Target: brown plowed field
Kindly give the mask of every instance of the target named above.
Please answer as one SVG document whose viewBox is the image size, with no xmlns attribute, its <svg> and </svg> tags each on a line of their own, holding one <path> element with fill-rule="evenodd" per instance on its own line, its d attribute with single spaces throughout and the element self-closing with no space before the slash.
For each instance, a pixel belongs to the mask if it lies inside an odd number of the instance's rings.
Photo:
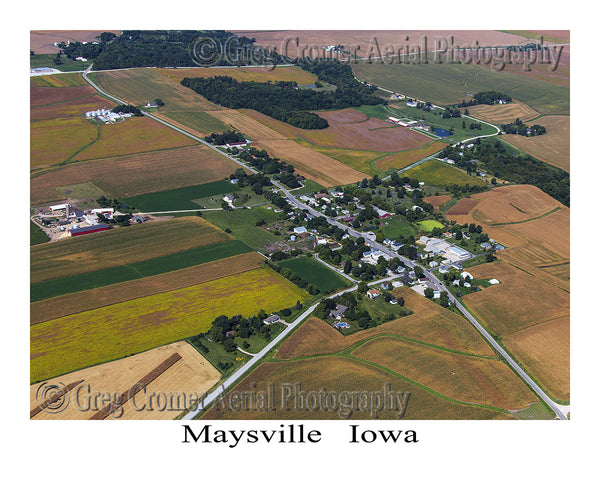
<svg viewBox="0 0 600 480">
<path fill-rule="evenodd" d="M 487 344 L 471 326 L 455 314 L 426 299 L 409 288 L 402 287 L 394 291 L 395 296 L 402 296 L 405 300 L 405 306 L 415 313 L 381 325 L 375 328 L 360 331 L 351 335 L 345 336 L 322 320 L 313 317 L 309 319 L 283 343 L 275 355 L 275 358 L 288 359 L 311 355 L 339 352 L 362 340 L 383 334 L 401 335 L 412 339 L 431 344 L 478 355 L 493 356 L 493 352 Z"/>
<path fill-rule="evenodd" d="M 570 398 L 570 318 L 566 316 L 539 324 L 504 337 L 503 342 L 521 363 L 525 365 L 535 378 L 545 386 L 552 397 L 568 402 Z"/>
<path fill-rule="evenodd" d="M 432 205 L 433 205 L 435 210 L 438 211 L 441 205 L 447 202 L 453 198 L 448 195 L 439 195 L 437 196 L 433 196 L 425 197 L 424 196 L 423 201 Z"/>
<path fill-rule="evenodd" d="M 388 337 L 377 337 L 363 344 L 353 351 L 351 355 L 376 363 L 429 387 L 442 394 L 461 401 L 495 406 L 500 408 L 517 410 L 525 407 L 538 399 L 506 364 L 496 359 L 473 357 L 449 352 L 408 342 L 401 339 Z"/>
<path fill-rule="evenodd" d="M 264 258 L 254 251 L 246 254 L 239 255 L 159 275 L 98 288 L 81 293 L 69 294 L 32 303 L 30 307 L 30 325 L 36 324 L 61 317 L 154 294 L 165 292 L 199 284 L 257 268 L 263 263 Z"/>
<path fill-rule="evenodd" d="M 177 353 L 183 358 L 148 385 L 146 393 L 140 392 L 124 406 L 120 419 L 174 419 L 180 412 L 176 410 L 169 411 L 165 408 L 158 408 L 156 402 L 151 405 L 150 401 L 162 392 L 184 392 L 189 398 L 193 394 L 202 395 L 220 379 L 220 373 L 187 342 L 177 342 L 118 360 L 84 369 L 55 378 L 51 383 L 67 385 L 75 381 L 83 380 L 79 408 L 75 397 L 76 388 L 72 391 L 68 407 L 60 413 L 50 413 L 44 410 L 33 418 L 37 419 L 58 420 L 70 419 L 85 420 L 95 413 L 94 406 L 85 401 L 97 393 L 110 393 L 113 397 L 123 392 L 172 354 Z M 30 386 L 30 404 L 32 409 L 41 402 L 35 396 L 40 384 L 35 384 Z M 99 404 L 98 410 L 104 406 Z M 113 419 L 114 415 L 107 418 Z"/>
<path fill-rule="evenodd" d="M 518 118 L 525 122 L 540 115 L 532 108 L 525 104 L 514 100 L 513 102 L 502 105 L 498 104 L 492 105 L 484 105 L 484 104 L 468 107 L 469 115 L 487 122 L 499 125 L 504 124 L 512 123 Z"/>
<path fill-rule="evenodd" d="M 456 216 L 461 216 L 468 215 L 479 202 L 481 200 L 471 197 L 465 197 L 457 202 L 453 207 L 448 210 L 447 215 L 455 217 Z M 457 220 L 457 223 L 464 223 L 464 222 Z"/>
<path fill-rule="evenodd" d="M 32 86 L 30 89 L 30 106 L 36 106 L 47 105 L 70 101 L 89 95 L 95 94 L 96 90 L 92 87 L 88 85 L 83 86 L 73 86 L 61 88 L 38 87 Z"/>
<path fill-rule="evenodd" d="M 293 165 L 297 171 L 301 173 L 307 178 L 315 181 L 325 187 L 330 187 L 338 185 L 344 185 L 356 182 L 363 179 L 366 175 L 351 168 L 342 163 L 323 154 L 300 145 L 294 140 L 261 140 L 256 142 L 256 146 L 264 148 L 270 155 Z"/>
<path fill-rule="evenodd" d="M 519 135 L 506 135 L 501 138 L 512 145 L 539 160 L 562 169 L 568 172 L 570 171 L 570 117 L 565 115 L 555 115 L 553 116 L 546 116 L 532 122 L 546 127 L 547 133 L 544 135 L 532 137 L 527 137 Z"/>
<path fill-rule="evenodd" d="M 65 117 L 82 117 L 86 112 L 103 108 L 111 109 L 115 107 L 115 103 L 105 99 L 97 95 L 93 94 L 56 105 L 48 105 L 35 107 L 30 109 L 30 121 L 34 121 L 46 119 Z"/>
<path fill-rule="evenodd" d="M 75 163 L 41 173 L 32 177 L 30 183 L 31 204 L 38 204 L 65 199 L 55 188 L 57 187 L 90 181 L 109 195 L 120 198 L 222 180 L 234 172 L 238 165 L 203 145 L 196 145 L 153 152 L 149 152 Z"/>
</svg>

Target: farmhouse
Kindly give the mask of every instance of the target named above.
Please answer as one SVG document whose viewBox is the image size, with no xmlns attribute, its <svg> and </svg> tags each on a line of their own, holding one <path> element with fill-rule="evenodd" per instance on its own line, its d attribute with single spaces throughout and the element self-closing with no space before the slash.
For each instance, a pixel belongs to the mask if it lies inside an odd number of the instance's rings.
<svg viewBox="0 0 600 480">
<path fill-rule="evenodd" d="M 338 304 L 334 310 L 333 310 L 329 313 L 329 317 L 333 318 L 337 320 L 341 320 L 344 316 L 346 311 L 347 311 L 348 307 L 343 305 Z"/>
<path fill-rule="evenodd" d="M 223 196 L 223 200 L 231 205 L 232 205 L 235 199 L 235 196 L 232 194 L 227 194 Z"/>
<path fill-rule="evenodd" d="M 84 227 L 75 226 L 68 229 L 68 234 L 72 237 L 107 230 L 109 229 L 108 225 L 102 223 L 100 224 L 92 225 Z"/>
<path fill-rule="evenodd" d="M 263 322 L 265 325 L 269 325 L 275 323 L 280 320 L 280 317 L 277 315 L 271 315 L 263 320 Z"/>
<path fill-rule="evenodd" d="M 367 296 L 369 299 L 373 299 L 378 297 L 381 293 L 379 290 L 375 289 L 371 289 L 367 291 Z"/>
<path fill-rule="evenodd" d="M 148 102 L 146 105 L 146 107 L 150 108 L 154 108 L 158 107 L 158 106 L 157 102 Z"/>
</svg>

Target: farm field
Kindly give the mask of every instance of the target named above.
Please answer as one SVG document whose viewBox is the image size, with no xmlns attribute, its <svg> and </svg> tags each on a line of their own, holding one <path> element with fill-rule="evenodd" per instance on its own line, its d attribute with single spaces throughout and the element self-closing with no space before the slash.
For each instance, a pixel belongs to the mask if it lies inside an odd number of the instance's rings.
<svg viewBox="0 0 600 480">
<path fill-rule="evenodd" d="M 87 161 L 80 163 L 73 163 L 40 173 L 33 174 L 30 181 L 30 193 L 32 205 L 63 200 L 67 198 L 79 199 L 77 197 L 68 197 L 56 187 L 90 182 L 107 194 L 120 199 L 165 190 L 169 190 L 222 180 L 234 172 L 238 165 L 203 145 L 185 147 Z"/>
<path fill-rule="evenodd" d="M 292 270 L 308 283 L 313 284 L 322 291 L 334 291 L 349 285 L 349 282 L 342 277 L 312 258 L 306 257 L 298 257 L 278 262 L 279 266 Z"/>
<path fill-rule="evenodd" d="M 227 411 L 217 405 L 209 410 L 202 416 L 202 420 L 223 419 L 308 419 L 331 420 L 349 418 L 355 420 L 372 418 L 370 412 L 331 410 L 318 409 L 314 410 L 294 408 L 293 403 L 288 410 L 281 409 L 283 386 L 301 381 L 302 392 L 319 391 L 324 389 L 328 392 L 381 391 L 387 383 L 390 389 L 399 392 L 411 392 L 403 419 L 450 419 L 463 418 L 478 419 L 511 418 L 504 413 L 448 401 L 419 388 L 387 370 L 355 358 L 331 356 L 281 362 L 268 362 L 262 364 L 230 391 L 266 391 L 269 384 L 273 384 L 276 397 L 274 403 L 276 411 L 244 410 L 236 412 L 231 409 Z M 377 418 L 384 419 L 397 419 L 398 410 L 380 411 Z"/>
<path fill-rule="evenodd" d="M 512 123 L 518 118 L 523 121 L 527 122 L 539 116 L 539 113 L 532 108 L 525 104 L 514 100 L 512 103 L 504 104 L 487 105 L 483 104 L 468 107 L 469 115 L 487 122 L 499 125 L 504 124 Z"/>
<path fill-rule="evenodd" d="M 30 112 L 30 121 L 46 120 L 54 118 L 75 117 L 79 117 L 83 116 L 85 112 L 102 108 L 106 108 L 110 109 L 114 108 L 116 104 L 97 95 L 93 94 L 52 105 L 44 105 L 31 107 Z"/>
<path fill-rule="evenodd" d="M 141 117 L 130 117 L 119 123 L 100 125 L 101 136 L 98 140 L 73 158 L 74 161 L 80 161 L 122 155 L 160 150 L 198 144 L 194 140 L 171 129 L 149 118 Z"/>
<path fill-rule="evenodd" d="M 95 37 L 105 31 L 119 34 L 119 30 L 34 30 L 30 30 L 30 49 L 37 54 L 56 54 L 60 50 L 53 44 L 57 42 L 78 41 L 82 42 L 87 41 L 96 41 Z"/>
<path fill-rule="evenodd" d="M 231 239 L 230 236 L 199 217 L 184 217 L 168 220 L 164 220 L 123 228 L 116 228 L 105 232 L 73 238 L 63 242 L 55 242 L 31 247 L 30 262 L 31 283 L 69 276 L 154 258 L 205 245 Z"/>
<path fill-rule="evenodd" d="M 141 211 L 149 212 L 156 211 L 185 210 L 200 209 L 200 205 L 193 200 L 214 196 L 219 196 L 219 201 L 224 194 L 238 191 L 240 189 L 226 180 L 219 180 L 219 181 L 169 190 L 160 191 L 137 196 L 124 198 L 125 203 Z"/>
<path fill-rule="evenodd" d="M 30 288 L 30 295 L 31 301 L 37 301 L 62 295 L 94 289 L 101 287 L 166 273 L 235 255 L 246 253 L 250 250 L 248 246 L 237 240 L 226 240 L 141 261 L 92 271 L 66 277 L 57 278 L 32 284 Z"/>
<path fill-rule="evenodd" d="M 462 170 L 436 160 L 429 160 L 412 168 L 405 174 L 420 181 L 425 182 L 426 185 L 443 186 L 448 186 L 453 184 L 464 185 L 483 185 L 485 182 L 475 176 L 469 175 Z"/>
<path fill-rule="evenodd" d="M 448 195 L 438 195 L 436 196 L 423 197 L 423 201 L 432 205 L 433 205 L 435 210 L 439 211 L 440 206 L 449 201 L 453 198 Z"/>
<path fill-rule="evenodd" d="M 46 75 L 38 77 L 31 77 L 30 90 L 30 107 L 37 108 L 46 105 L 55 105 L 94 95 L 96 95 L 96 91 L 88 83 L 79 84 L 75 81 L 70 81 L 70 75 L 65 74 L 59 76 L 63 79 L 50 75 Z M 76 78 L 82 79 L 79 75 Z"/>
<path fill-rule="evenodd" d="M 255 140 L 276 139 L 280 140 L 286 138 L 285 135 L 254 119 L 250 113 L 254 111 L 241 109 L 240 110 L 224 109 L 216 111 L 211 111 L 210 115 L 214 117 L 223 123 Z"/>
<path fill-rule="evenodd" d="M 569 88 L 515 73 L 497 72 L 489 67 L 463 64 L 457 65 L 447 63 L 437 64 L 430 62 L 427 64 L 396 64 L 388 65 L 375 63 L 369 64 L 361 63 L 353 64 L 352 69 L 359 79 L 411 97 L 429 101 L 440 106 L 460 103 L 463 99 L 467 101 L 471 98 L 466 94 L 492 90 L 508 93 L 514 99 L 525 103 L 543 115 L 569 115 Z"/>
<path fill-rule="evenodd" d="M 185 392 L 189 399 L 193 394 L 201 395 L 213 386 L 221 377 L 220 373 L 187 342 L 176 342 L 118 360 L 90 367 L 55 378 L 53 383 L 66 385 L 83 380 L 77 388 L 81 388 L 81 404 L 76 404 L 77 389 L 70 392 L 70 402 L 65 410 L 58 412 L 50 412 L 42 411 L 32 418 L 36 420 L 86 420 L 93 416 L 97 410 L 90 410 L 88 402 L 96 392 L 110 392 L 114 395 L 126 392 L 141 379 L 172 354 L 176 353 L 180 355 L 180 359 L 146 387 L 145 393 L 141 392 L 127 402 L 121 410 L 106 419 L 155 419 L 170 420 L 178 415 L 177 404 L 167 405 L 157 403 L 157 395 L 168 392 Z M 30 388 L 30 408 L 33 409 L 41 403 L 35 396 L 40 384 L 32 384 Z M 101 403 L 97 409 L 103 408 Z"/>
<path fill-rule="evenodd" d="M 56 69 L 62 72 L 78 72 L 86 69 L 91 63 L 88 59 L 88 61 L 71 60 L 65 56 L 61 56 L 62 63 L 59 65 L 55 65 L 53 61 L 57 58 L 55 54 L 35 54 L 30 56 L 30 68 L 34 68 L 47 67 Z"/>
<path fill-rule="evenodd" d="M 32 221 L 30 221 L 30 245 L 40 244 L 49 242 L 49 238 L 42 230 L 39 226 Z"/>
<path fill-rule="evenodd" d="M 156 116 L 163 119 L 176 126 L 199 136 L 205 136 L 215 132 L 223 132 L 229 129 L 230 127 L 205 111 L 189 111 L 175 111 L 162 114 L 157 114 Z"/>
<path fill-rule="evenodd" d="M 556 115 L 543 117 L 531 122 L 546 127 L 547 131 L 545 135 L 533 137 L 527 137 L 519 135 L 504 135 L 502 139 L 522 151 L 544 162 L 559 168 L 568 172 L 570 171 L 570 117 L 563 115 Z"/>
<path fill-rule="evenodd" d="M 79 92 L 84 90 L 91 94 L 96 92 L 82 77 L 79 73 L 67 73 L 65 74 L 46 75 L 38 76 L 30 76 L 30 86 L 32 90 L 39 90 L 34 87 L 80 87 Z M 61 92 L 48 92 L 45 94 L 52 96 L 73 95 L 76 90 L 70 88 L 69 94 L 65 91 Z M 36 98 L 37 95 L 41 95 L 41 91 L 37 91 L 34 95 L 32 92 L 32 98 Z M 36 102 L 31 102 L 31 105 L 36 105 Z"/>
<path fill-rule="evenodd" d="M 537 398 L 506 364 L 497 359 L 483 358 L 449 352 L 391 337 L 377 337 L 361 344 L 350 355 L 381 365 L 422 384 L 448 397 L 465 402 L 490 405 L 509 410 L 525 408 Z"/>
<path fill-rule="evenodd" d="M 231 256 L 218 260 L 210 261 L 185 268 L 122 283 L 93 288 L 82 295 L 78 293 L 66 294 L 31 303 L 30 308 L 30 324 L 39 323 L 69 315 L 146 296 L 191 286 L 225 277 L 257 268 L 264 262 L 264 258 L 255 252 L 250 252 Z"/>
<path fill-rule="evenodd" d="M 302 140 L 296 140 L 297 144 L 323 154 L 344 164 L 355 170 L 363 173 L 368 176 L 372 176 L 376 174 L 380 174 L 382 170 L 374 165 L 374 160 L 378 159 L 383 156 L 381 152 L 363 150 L 347 149 L 331 147 L 321 147 Z"/>
<path fill-rule="evenodd" d="M 31 326 L 30 357 L 31 383 L 100 363 L 112 360 L 186 338 L 208 330 L 212 321 L 219 315 L 251 315 L 262 309 L 269 312 L 292 306 L 299 300 L 303 303 L 309 298 L 308 294 L 270 270 L 261 268 L 193 286 L 128 301 L 60 318 Z"/>
<path fill-rule="evenodd" d="M 314 74 L 295 66 L 282 66 L 274 69 L 270 68 L 244 67 L 217 68 L 203 67 L 196 68 L 158 69 L 159 73 L 178 83 L 185 77 L 193 78 L 200 77 L 229 76 L 241 82 L 248 81 L 263 82 L 274 81 L 294 81 L 301 85 L 314 84 L 318 79 Z"/>
<path fill-rule="evenodd" d="M 375 167 L 382 171 L 387 171 L 391 169 L 401 169 L 406 167 L 417 161 L 434 154 L 441 150 L 447 145 L 442 142 L 438 141 L 432 141 L 424 146 L 413 150 L 408 150 L 396 153 L 380 158 L 374 162 Z"/>
<path fill-rule="evenodd" d="M 157 110 L 159 114 L 173 111 L 194 111 L 217 110 L 221 108 L 205 99 L 191 90 L 162 74 L 157 69 L 147 68 L 136 68 L 132 69 L 98 72 L 94 73 L 99 86 L 105 91 L 133 105 L 143 105 L 157 98 L 161 98 L 165 105 Z"/>
<path fill-rule="evenodd" d="M 503 342 L 520 362 L 527 366 L 528 370 L 543 384 L 552 397 L 567 403 L 570 399 L 570 326 L 569 317 L 567 316 L 548 321 L 525 329 L 503 338 Z"/>
<path fill-rule="evenodd" d="M 405 307 L 411 310 L 413 314 L 390 321 L 376 327 L 345 336 L 322 320 L 313 317 L 308 319 L 295 331 L 288 338 L 279 348 L 273 358 L 285 360 L 302 357 L 340 352 L 362 341 L 381 335 L 393 335 L 455 351 L 481 356 L 494 357 L 493 351 L 477 332 L 460 316 L 428 300 L 407 287 L 401 287 L 393 291 L 394 296 L 405 298 Z"/>
</svg>

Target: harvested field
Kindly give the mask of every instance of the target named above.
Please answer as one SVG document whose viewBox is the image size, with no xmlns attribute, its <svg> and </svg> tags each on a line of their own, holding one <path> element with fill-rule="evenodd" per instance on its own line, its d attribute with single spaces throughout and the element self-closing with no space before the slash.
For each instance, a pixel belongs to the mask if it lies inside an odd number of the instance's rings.
<svg viewBox="0 0 600 480">
<path fill-rule="evenodd" d="M 382 156 L 381 152 L 325 147 L 317 146 L 301 140 L 297 140 L 297 143 L 305 147 L 339 161 L 344 164 L 357 171 L 363 172 L 366 176 L 371 176 L 382 173 L 380 169 L 372 166 L 373 160 L 374 160 Z"/>
<path fill-rule="evenodd" d="M 325 187 L 329 187 L 354 183 L 365 178 L 365 174 L 357 171 L 344 164 L 322 154 L 302 146 L 292 140 L 261 140 L 255 144 L 265 149 L 272 157 L 276 157 L 291 164 L 308 179 L 315 181 Z"/>
<path fill-rule="evenodd" d="M 392 154 L 379 159 L 375 162 L 375 166 L 381 170 L 386 171 L 392 169 L 401 169 L 406 167 L 441 150 L 447 146 L 445 143 L 437 141 L 433 141 L 422 147 L 412 150 L 408 150 Z"/>
<path fill-rule="evenodd" d="M 380 325 L 380 326 L 345 336 L 322 320 L 311 317 L 282 344 L 274 357 L 280 359 L 289 359 L 311 355 L 335 353 L 343 350 L 360 341 L 383 334 L 400 335 L 422 342 L 468 353 L 485 356 L 493 356 L 493 352 L 487 344 L 471 326 L 460 317 L 421 296 L 409 288 L 403 287 L 393 291 L 397 297 L 402 296 L 405 300 L 405 306 L 415 313 Z"/>
<path fill-rule="evenodd" d="M 570 326 L 569 317 L 565 316 L 539 324 L 504 337 L 503 342 L 520 362 L 527 366 L 528 371 L 544 386 L 552 397 L 567 403 L 570 399 Z"/>
<path fill-rule="evenodd" d="M 218 371 L 190 345 L 186 342 L 177 342 L 118 360 L 94 366 L 55 378 L 53 382 L 57 384 L 69 384 L 83 379 L 81 399 L 91 399 L 96 392 L 110 392 L 113 396 L 124 392 L 168 357 L 175 353 L 180 355 L 181 359 L 148 385 L 145 393 L 140 392 L 123 407 L 123 411 L 117 411 L 107 419 L 172 419 L 180 413 L 176 402 L 166 408 L 156 403 L 157 395 L 168 392 L 183 392 L 190 397 L 194 394 L 201 395 L 214 385 L 220 378 Z M 71 401 L 66 409 L 59 413 L 40 412 L 34 419 L 84 420 L 90 417 L 104 405 L 100 404 L 94 409 L 77 408 L 76 401 Z M 32 407 L 38 404 L 35 396 L 40 384 L 35 384 L 30 386 L 30 399 Z"/>
<path fill-rule="evenodd" d="M 231 237 L 216 227 L 199 217 L 183 217 L 152 223 L 147 223 L 126 228 L 118 228 L 97 234 L 73 238 L 62 242 L 54 242 L 33 246 L 30 251 L 30 271 L 32 283 L 64 277 L 162 256 L 184 250 L 230 239 Z"/>
<path fill-rule="evenodd" d="M 486 327 L 497 335 L 502 337 L 555 318 L 563 317 L 569 315 L 569 294 L 562 290 L 522 271 L 506 262 L 492 262 L 469 268 L 469 272 L 476 278 L 497 278 L 502 283 L 488 287 L 482 291 L 463 296 L 464 303 L 481 321 Z"/>
<path fill-rule="evenodd" d="M 30 168 L 43 168 L 62 163 L 95 140 L 98 136 L 98 128 L 80 116 L 36 121 L 30 124 Z"/>
<path fill-rule="evenodd" d="M 214 132 L 223 132 L 229 129 L 227 125 L 205 111 L 176 111 L 163 114 L 154 115 L 184 130 L 201 137 L 208 135 Z"/>
<path fill-rule="evenodd" d="M 91 95 L 95 95 L 96 91 L 89 84 L 79 86 L 71 86 L 67 88 L 53 88 L 32 86 L 30 89 L 30 107 L 37 107 L 45 105 L 52 105 L 71 101 Z M 109 102 L 112 104 L 109 100 L 104 101 Z"/>
<path fill-rule="evenodd" d="M 119 198 L 123 198 L 160 191 L 212 182 L 228 177 L 240 166 L 202 144 L 159 151 L 120 156 L 71 164 L 35 175 L 31 178 L 30 187 L 31 203 L 36 204 L 65 199 L 55 188 L 61 186 L 87 182 L 91 182 L 109 195 Z"/>
<path fill-rule="evenodd" d="M 77 41 L 82 42 L 87 41 L 89 42 L 96 41 L 96 36 L 105 31 L 109 31 L 118 35 L 121 32 L 117 30 L 30 30 L 30 49 L 37 54 L 41 54 L 45 53 L 52 54 L 58 53 L 59 49 L 53 44 L 57 42 Z"/>
<path fill-rule="evenodd" d="M 59 104 L 55 105 L 47 105 L 30 108 L 30 121 L 34 121 L 54 118 L 69 117 L 79 117 L 83 116 L 85 112 L 102 108 L 106 108 L 110 109 L 114 108 L 116 104 L 97 95 L 87 95 L 87 96 Z"/>
<path fill-rule="evenodd" d="M 217 111 L 211 111 L 210 115 L 216 118 L 225 124 L 247 135 L 254 140 L 276 139 L 278 140 L 287 138 L 280 133 L 247 115 L 245 110 L 238 110 L 224 109 Z"/>
<path fill-rule="evenodd" d="M 78 161 L 159 150 L 191 145 L 197 145 L 196 141 L 147 117 L 130 117 L 117 124 L 107 124 L 100 126 L 101 135 L 99 140 L 74 157 L 74 161 Z"/>
<path fill-rule="evenodd" d="M 54 319 L 138 298 L 179 289 L 241 273 L 258 268 L 264 261 L 264 257 L 254 252 L 250 252 L 211 262 L 162 274 L 112 285 L 97 288 L 87 291 L 83 294 L 79 293 L 68 294 L 31 303 L 30 310 L 30 324 L 32 325 Z"/>
<path fill-rule="evenodd" d="M 563 115 L 555 115 L 542 117 L 532 122 L 546 127 L 547 133 L 544 135 L 532 137 L 527 137 L 519 135 L 505 135 L 501 138 L 513 146 L 521 150 L 539 160 L 559 168 L 568 172 L 570 171 L 570 117 Z"/>
<path fill-rule="evenodd" d="M 456 400 L 494 406 L 504 409 L 519 409 L 527 407 L 531 402 L 535 402 L 537 398 L 506 364 L 497 359 L 481 358 L 448 352 L 430 347 L 420 345 L 397 338 L 387 337 L 378 337 L 360 345 L 351 355 L 373 362 L 391 369 L 440 393 Z"/>
<path fill-rule="evenodd" d="M 447 202 L 453 198 L 448 195 L 436 195 L 438 196 L 434 196 L 424 197 L 423 200 L 424 201 L 434 206 L 434 210 L 439 211 L 440 206 Z"/>
<path fill-rule="evenodd" d="M 203 67 L 197 68 L 158 69 L 158 72 L 173 81 L 179 83 L 184 77 L 195 78 L 200 77 L 229 76 L 241 82 L 248 81 L 263 82 L 274 81 L 294 81 L 301 85 L 309 84 L 313 84 L 319 79 L 313 74 L 296 66 L 282 66 L 274 69 L 270 68 L 242 67 L 220 68 L 207 68 Z"/>
<path fill-rule="evenodd" d="M 238 314 L 248 317 L 262 309 L 271 312 L 295 305 L 297 301 L 304 303 L 311 296 L 268 268 L 261 268 L 194 286 L 149 296 L 49 321 L 31 326 L 30 355 L 31 382 L 35 382 L 89 366 L 123 357 L 207 331 L 215 317 L 221 315 L 232 316 Z"/>
<path fill-rule="evenodd" d="M 521 102 L 515 101 L 507 104 L 484 105 L 484 104 L 468 107 L 469 112 L 469 116 L 475 117 L 484 121 L 498 125 L 512 123 L 518 118 L 524 122 L 528 121 L 539 116 L 539 113 L 527 105 Z"/>
<path fill-rule="evenodd" d="M 471 197 L 465 197 L 457 202 L 453 207 L 448 210 L 447 215 L 457 216 L 468 215 L 473 209 L 480 201 L 479 199 Z M 463 223 L 457 221 L 459 223 Z"/>
<path fill-rule="evenodd" d="M 478 419 L 511 418 L 505 414 L 471 406 L 467 406 L 445 400 L 413 385 L 390 373 L 357 359 L 334 356 L 282 362 L 269 362 L 261 364 L 230 392 L 257 391 L 267 391 L 268 385 L 273 384 L 275 410 L 260 409 L 224 410 L 222 404 L 217 404 L 203 416 L 201 420 L 224 419 L 288 419 L 301 420 L 370 419 L 374 418 L 370 411 L 362 411 L 351 407 L 342 411 L 338 404 L 328 410 L 319 408 L 313 409 L 299 408 L 290 402 L 288 410 L 281 408 L 285 385 L 301 382 L 301 391 L 305 393 L 325 390 L 331 394 L 356 391 L 382 392 L 387 383 L 391 391 L 410 393 L 403 419 Z M 399 410 L 390 409 L 378 413 L 377 418 L 390 420 L 398 418 Z"/>
<path fill-rule="evenodd" d="M 104 71 L 95 73 L 98 84 L 106 92 L 134 105 L 143 105 L 159 97 L 166 104 L 158 109 L 159 114 L 172 111 L 217 110 L 222 108 L 205 99 L 190 89 L 185 87 L 161 74 L 158 69 L 148 68 L 136 68 L 124 70 Z"/>
<path fill-rule="evenodd" d="M 30 87 L 37 87 L 80 87 L 85 86 L 92 90 L 89 92 L 96 92 L 82 77 L 79 73 L 64 73 L 62 74 L 34 76 L 30 77 Z M 53 95 L 55 94 L 48 92 L 48 94 Z M 56 93 L 55 95 L 61 95 L 60 93 Z"/>
</svg>

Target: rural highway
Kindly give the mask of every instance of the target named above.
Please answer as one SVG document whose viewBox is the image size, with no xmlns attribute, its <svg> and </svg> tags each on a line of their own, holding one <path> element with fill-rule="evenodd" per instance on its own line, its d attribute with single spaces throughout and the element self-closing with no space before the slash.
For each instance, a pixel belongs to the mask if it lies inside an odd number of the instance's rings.
<svg viewBox="0 0 600 480">
<path fill-rule="evenodd" d="M 449 300 L 456 306 L 492 347 L 513 369 L 522 379 L 538 396 L 545 403 L 550 407 L 559 419 L 566 420 L 571 406 L 557 404 L 542 390 L 499 344 L 475 318 L 430 271 L 424 270 L 424 275 L 440 290 L 447 291 Z M 310 211 L 313 215 L 325 217 L 330 224 L 335 225 L 355 237 L 363 237 L 368 245 L 381 251 L 392 257 L 398 257 L 408 268 L 414 268 L 415 263 L 369 238 L 364 234 L 356 231 L 334 219 L 328 217 L 300 201 L 277 181 L 271 182 L 283 192 L 288 202 L 304 210 Z M 232 385 L 281 340 L 287 336 L 293 329 L 313 311 L 317 304 L 310 307 L 263 349 L 223 383 L 220 388 L 225 390 Z M 143 114 L 164 125 L 205 145 L 251 172 L 258 173 L 257 171 L 202 139 L 151 114 L 144 112 Z M 100 93 L 120 104 L 128 103 L 104 91 L 87 77 L 93 65 L 91 65 L 82 74 L 83 78 Z M 204 405 L 208 405 L 222 394 L 216 390 L 204 400 Z M 192 419 L 198 412 L 194 409 L 183 418 L 187 420 Z M 354 285 L 348 291 L 356 289 L 358 285 Z M 330 297 L 334 297 L 344 292 L 340 292 Z"/>
</svg>

